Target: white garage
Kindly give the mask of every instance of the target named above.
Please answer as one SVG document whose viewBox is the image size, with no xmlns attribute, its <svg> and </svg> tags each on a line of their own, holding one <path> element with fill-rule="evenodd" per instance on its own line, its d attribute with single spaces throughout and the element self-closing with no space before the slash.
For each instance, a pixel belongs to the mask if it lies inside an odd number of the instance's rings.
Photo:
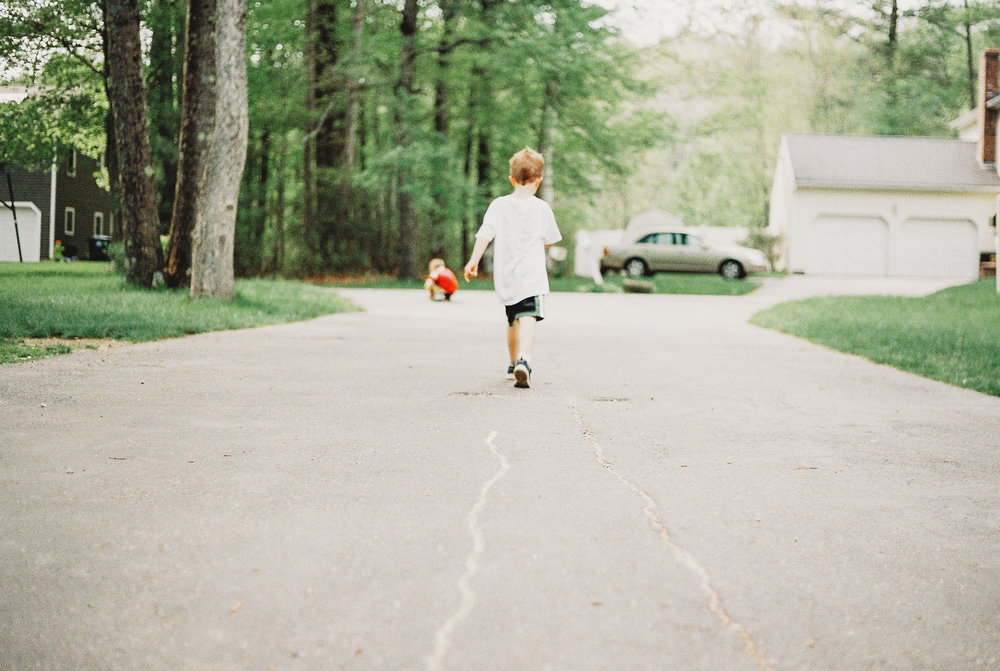
<svg viewBox="0 0 1000 671">
<path fill-rule="evenodd" d="M 981 166 L 976 157 L 976 143 L 956 139 L 785 134 L 782 139 L 771 195 L 770 228 L 785 237 L 784 265 L 790 273 L 935 277 L 974 279 L 979 275 L 980 254 L 995 251 L 995 228 L 991 225 L 1000 191 L 1000 179 L 994 169 Z"/>
<path fill-rule="evenodd" d="M 903 276 L 912 274 L 911 269 L 918 268 L 928 275 L 945 277 L 956 276 L 963 277 L 969 275 L 973 277 L 978 276 L 978 263 L 980 255 L 978 231 L 974 222 L 968 219 L 951 219 L 914 217 L 902 222 L 899 228 L 898 239 L 894 245 L 889 274 Z M 975 268 L 969 269 L 969 259 L 975 259 Z"/>
<path fill-rule="evenodd" d="M 806 231 L 806 265 L 812 273 L 823 274 L 868 275 L 887 275 L 889 247 L 889 224 L 880 217 L 852 216 L 825 214 L 819 216 Z"/>
<path fill-rule="evenodd" d="M 40 258 L 41 220 L 41 212 L 32 202 L 15 202 L 17 225 L 15 229 L 14 214 L 7 203 L 0 207 L 0 261 L 13 261 L 38 262 Z M 20 244 L 20 259 L 18 248 L 18 240 Z"/>
</svg>

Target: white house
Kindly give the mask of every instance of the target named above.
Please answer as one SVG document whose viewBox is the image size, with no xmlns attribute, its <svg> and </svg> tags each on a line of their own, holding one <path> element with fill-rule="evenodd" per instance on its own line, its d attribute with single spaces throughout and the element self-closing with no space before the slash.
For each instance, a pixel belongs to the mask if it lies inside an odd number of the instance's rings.
<svg viewBox="0 0 1000 671">
<path fill-rule="evenodd" d="M 996 218 L 1000 179 L 996 167 L 996 106 L 989 107 L 997 92 L 997 50 L 984 51 L 980 72 L 980 100 L 975 135 L 966 128 L 959 139 L 783 134 L 771 192 L 770 229 L 785 236 L 784 264 L 789 272 L 816 274 L 873 275 L 978 278 L 981 255 L 995 252 Z"/>
</svg>

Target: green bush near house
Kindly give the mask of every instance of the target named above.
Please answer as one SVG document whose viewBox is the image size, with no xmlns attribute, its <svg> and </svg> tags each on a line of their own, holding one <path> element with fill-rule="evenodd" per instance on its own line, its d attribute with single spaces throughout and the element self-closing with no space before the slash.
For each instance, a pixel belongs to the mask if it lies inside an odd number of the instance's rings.
<svg viewBox="0 0 1000 671">
<path fill-rule="evenodd" d="M 756 314 L 750 323 L 798 336 L 838 351 L 853 354 L 929 378 L 1000 397 L 1000 300 L 993 277 L 974 283 L 950 288 L 929 296 L 916 298 L 877 296 L 829 297 L 814 298 L 781 304 Z"/>
<path fill-rule="evenodd" d="M 111 263 L 75 262 L 30 264 L 0 263 L 0 364 L 66 352 L 75 339 L 110 339 L 134 342 L 149 341 L 209 331 L 234 329 L 305 320 L 326 314 L 356 310 L 356 306 L 327 289 L 302 282 L 266 279 L 236 280 L 236 297 L 228 301 L 192 301 L 184 291 L 138 289 L 126 284 L 121 276 L 111 271 Z M 36 338 L 60 338 L 63 342 L 36 344 L 24 342 Z"/>
<path fill-rule="evenodd" d="M 124 243 L 120 241 L 116 241 L 109 244 L 106 251 L 111 262 L 112 271 L 119 274 L 124 275 L 125 271 L 124 258 L 125 258 L 124 249 Z M 160 241 L 164 260 L 167 258 L 168 247 L 169 243 L 169 236 L 165 235 L 160 235 Z"/>
</svg>

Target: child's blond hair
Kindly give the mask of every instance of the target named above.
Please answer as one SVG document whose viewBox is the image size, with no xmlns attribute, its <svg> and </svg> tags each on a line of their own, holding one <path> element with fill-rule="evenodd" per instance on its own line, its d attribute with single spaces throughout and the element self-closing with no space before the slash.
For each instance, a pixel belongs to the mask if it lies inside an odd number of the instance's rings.
<svg viewBox="0 0 1000 671">
<path fill-rule="evenodd" d="M 440 258 L 432 258 L 429 263 L 429 272 L 433 272 L 437 268 L 445 267 L 445 262 Z"/>
<path fill-rule="evenodd" d="M 510 176 L 519 184 L 527 184 L 533 182 L 542 177 L 544 166 L 544 158 L 541 154 L 526 146 L 526 147 L 512 156 L 509 162 L 510 166 Z"/>
</svg>

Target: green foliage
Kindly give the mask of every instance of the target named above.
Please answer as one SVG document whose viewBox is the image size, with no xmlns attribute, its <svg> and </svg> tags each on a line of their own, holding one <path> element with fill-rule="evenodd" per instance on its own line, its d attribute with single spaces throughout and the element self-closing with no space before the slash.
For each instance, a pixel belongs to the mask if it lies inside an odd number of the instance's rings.
<svg viewBox="0 0 1000 671">
<path fill-rule="evenodd" d="M 368 2 L 360 43 L 352 45 L 351 3 L 330 1 L 335 13 L 333 44 L 323 46 L 337 58 L 323 67 L 314 117 L 304 118 L 306 33 L 304 5 L 301 0 L 252 3 L 248 20 L 251 103 L 251 147 L 237 239 L 237 266 L 245 273 L 276 271 L 301 274 L 397 269 L 399 244 L 397 198 L 403 193 L 414 199 L 418 266 L 435 254 L 457 265 L 489 198 L 507 191 L 507 157 L 525 145 L 539 146 L 545 119 L 551 117 L 552 183 L 564 236 L 571 236 L 577 222 L 588 218 L 596 184 L 611 175 L 625 180 L 636 165 L 631 157 L 663 139 L 659 115 L 640 113 L 637 102 L 646 92 L 634 75 L 635 55 L 600 21 L 607 11 L 572 0 L 495 3 L 486 10 L 478 3 L 453 2 L 454 15 L 447 26 L 441 13 L 422 9 L 416 41 L 416 77 L 412 91 L 398 88 L 401 41 L 399 8 L 393 3 Z M 309 232 L 298 228 L 302 215 L 300 196 L 303 131 L 322 118 L 334 142 L 343 142 L 349 92 L 357 90 L 362 106 L 354 166 L 339 162 L 317 166 L 318 230 Z M 447 128 L 435 129 L 436 94 L 446 90 Z M 488 165 L 484 181 L 477 174 L 477 161 Z M 260 180 L 265 159 L 269 167 L 266 182 Z"/>
<path fill-rule="evenodd" d="M 599 3 L 565 0 L 419 2 L 413 83 L 401 86 L 401 2 L 366 0 L 357 34 L 353 22 L 358 3 L 347 0 L 316 0 L 321 11 L 314 109 L 304 105 L 312 80 L 305 0 L 249 2 L 247 22 L 251 132 L 236 232 L 236 270 L 242 276 L 277 273 L 292 276 L 399 269 L 402 248 L 413 247 L 418 268 L 433 254 L 459 266 L 489 200 L 507 191 L 507 157 L 526 144 L 546 150 L 550 163 L 542 194 L 549 190 L 564 238 L 571 241 L 576 230 L 623 226 L 631 216 L 656 206 L 675 213 L 691 224 L 764 226 L 777 145 L 782 131 L 951 135 L 947 123 L 969 107 L 969 53 L 1000 42 L 1000 10 L 995 2 L 926 0 L 900 13 L 894 41 L 889 41 L 889 1 L 848 7 L 828 0 L 740 6 L 717 32 L 683 33 L 641 50 L 620 39 Z M 47 167 L 56 151 L 73 146 L 93 156 L 103 149 L 104 100 L 101 0 L 9 0 L 0 6 L 0 57 L 5 82 L 40 86 L 40 97 L 0 108 L 1 159 Z M 183 3 L 176 0 L 147 0 L 143 4 L 150 116 L 161 222 L 169 220 L 176 163 L 183 36 Z M 400 197 L 412 199 L 414 236 L 401 239 Z M 305 184 L 306 143 L 313 140 L 322 159 L 310 164 L 313 182 Z M 315 192 L 316 222 L 306 221 L 305 194 Z M 353 101 L 358 103 L 357 125 L 349 115 Z M 766 27 L 782 25 L 779 39 Z"/>
<path fill-rule="evenodd" d="M 1000 300 L 993 277 L 972 284 L 951 288 L 927 297 L 911 298 L 880 296 L 815 298 L 778 305 L 755 315 L 751 321 L 755 324 L 799 336 L 836 350 L 857 355 L 933 379 L 995 395 L 1000 396 L 1000 381 L 995 373 L 1000 369 Z"/>
<path fill-rule="evenodd" d="M 776 268 L 778 260 L 781 256 L 782 250 L 784 243 L 784 236 L 780 234 L 770 233 L 766 230 L 758 229 L 752 229 L 743 244 L 747 246 L 764 252 L 772 268 Z"/>
<path fill-rule="evenodd" d="M 124 277 L 125 269 L 125 264 L 124 243 L 119 241 L 109 243 L 106 252 L 110 260 L 112 272 Z"/>
<path fill-rule="evenodd" d="M 6 73 L 0 84 L 15 83 L 30 87 L 32 96 L 17 104 L 0 104 L 0 161 L 11 161 L 27 168 L 45 168 L 52 163 L 54 148 L 59 160 L 70 147 L 94 157 L 104 150 L 104 119 L 107 109 L 101 66 L 103 58 L 99 28 L 102 22 L 102 3 L 95 0 L 9 0 L 0 6 L 0 72 Z"/>
</svg>

